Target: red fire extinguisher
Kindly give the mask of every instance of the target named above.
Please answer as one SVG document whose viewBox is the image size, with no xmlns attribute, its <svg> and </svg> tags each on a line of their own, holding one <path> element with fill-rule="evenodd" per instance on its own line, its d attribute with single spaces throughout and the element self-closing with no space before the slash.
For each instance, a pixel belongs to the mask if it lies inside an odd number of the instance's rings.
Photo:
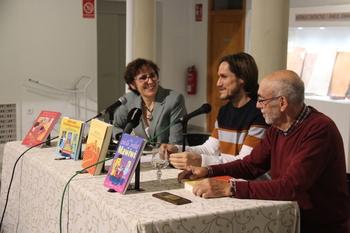
<svg viewBox="0 0 350 233">
<path fill-rule="evenodd" d="M 192 94 L 196 94 L 197 78 L 197 72 L 195 66 L 192 66 L 188 68 L 187 77 L 187 94 L 194 95 Z"/>
</svg>

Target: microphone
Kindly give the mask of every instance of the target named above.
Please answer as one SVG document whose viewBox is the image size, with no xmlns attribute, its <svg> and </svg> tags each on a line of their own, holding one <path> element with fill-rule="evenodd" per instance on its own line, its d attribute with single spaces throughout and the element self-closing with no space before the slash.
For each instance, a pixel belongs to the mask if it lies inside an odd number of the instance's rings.
<svg viewBox="0 0 350 233">
<path fill-rule="evenodd" d="M 128 122 L 122 133 L 122 134 L 125 133 L 130 134 L 133 128 L 137 127 L 140 122 L 140 119 L 142 115 L 142 110 L 138 108 L 134 108 L 128 113 L 127 122 Z"/>
<path fill-rule="evenodd" d="M 210 112 L 211 110 L 211 105 L 207 103 L 204 104 L 199 108 L 191 113 L 190 113 L 179 119 L 174 122 L 175 124 L 183 122 L 186 123 L 192 118 L 198 115 L 206 113 L 204 114 L 206 114 Z"/>
<path fill-rule="evenodd" d="M 113 110 L 121 105 L 123 105 L 127 103 L 127 99 L 124 97 L 120 97 L 117 102 L 116 102 L 110 106 L 103 110 L 97 115 L 93 118 L 97 118 L 112 110 Z"/>
</svg>

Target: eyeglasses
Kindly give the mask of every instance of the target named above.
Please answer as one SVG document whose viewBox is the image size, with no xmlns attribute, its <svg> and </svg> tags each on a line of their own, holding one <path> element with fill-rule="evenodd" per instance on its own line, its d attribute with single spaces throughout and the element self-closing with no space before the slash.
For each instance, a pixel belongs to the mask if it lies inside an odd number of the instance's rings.
<svg viewBox="0 0 350 233">
<path fill-rule="evenodd" d="M 258 104 L 259 102 L 263 107 L 267 107 L 265 106 L 272 101 L 277 99 L 283 96 L 278 96 L 276 97 L 269 98 L 267 99 L 257 100 Z M 265 103 L 263 102 L 268 101 L 270 102 Z"/>
<path fill-rule="evenodd" d="M 158 79 L 158 75 L 157 77 L 156 73 L 151 73 L 147 76 L 148 75 L 142 75 L 141 77 L 137 78 L 135 78 L 141 82 L 141 83 L 148 82 L 149 78 L 150 79 L 153 81 L 157 81 Z"/>
</svg>

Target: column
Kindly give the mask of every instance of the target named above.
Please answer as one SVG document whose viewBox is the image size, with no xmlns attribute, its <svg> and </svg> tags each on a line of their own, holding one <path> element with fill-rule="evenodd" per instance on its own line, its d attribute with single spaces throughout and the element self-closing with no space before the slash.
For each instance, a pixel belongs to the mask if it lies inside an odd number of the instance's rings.
<svg viewBox="0 0 350 233">
<path fill-rule="evenodd" d="M 289 20 L 289 6 L 290 8 L 289 0 L 251 0 L 251 27 L 249 44 L 250 42 L 250 53 L 256 60 L 259 70 L 259 81 L 268 74 L 275 71 L 286 69 L 287 57 L 288 34 Z"/>
<path fill-rule="evenodd" d="M 127 18 L 126 35 L 126 64 L 133 60 L 137 58 L 144 58 L 149 59 L 155 61 L 155 54 L 156 49 L 155 44 L 155 18 L 156 20 L 155 11 L 155 0 L 127 0 L 127 13 L 126 20 Z"/>
</svg>

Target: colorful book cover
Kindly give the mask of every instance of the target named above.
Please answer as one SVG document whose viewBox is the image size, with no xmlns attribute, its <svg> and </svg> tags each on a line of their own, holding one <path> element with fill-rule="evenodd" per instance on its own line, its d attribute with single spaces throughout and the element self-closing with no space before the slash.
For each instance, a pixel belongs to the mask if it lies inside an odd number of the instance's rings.
<svg viewBox="0 0 350 233">
<path fill-rule="evenodd" d="M 84 135 L 84 129 L 85 123 L 82 121 L 66 118 L 68 117 L 63 117 L 61 123 L 59 134 L 58 142 L 57 146 L 56 153 L 66 157 L 70 157 L 71 159 L 78 160 L 80 156 L 81 152 L 81 149 L 82 139 Z"/>
<path fill-rule="evenodd" d="M 84 168 L 86 168 L 105 159 L 111 139 L 114 126 L 108 123 L 101 121 L 97 119 L 92 119 L 91 122 L 85 149 L 83 157 L 82 166 Z M 103 167 L 104 163 L 100 163 L 87 169 L 88 172 L 93 175 L 100 175 Z"/>
<path fill-rule="evenodd" d="M 22 145 L 33 146 L 44 142 L 50 133 L 57 122 L 61 115 L 61 113 L 59 112 L 47 111 L 41 111 L 41 112 L 33 124 L 26 136 L 22 142 Z M 42 144 L 37 146 L 41 148 Z"/>
<path fill-rule="evenodd" d="M 108 173 L 104 182 L 104 186 L 114 190 L 122 194 L 125 194 L 138 164 L 143 150 L 146 143 L 145 139 L 134 136 L 129 135 L 124 133 L 121 138 L 118 145 L 114 158 L 110 167 Z"/>
</svg>

